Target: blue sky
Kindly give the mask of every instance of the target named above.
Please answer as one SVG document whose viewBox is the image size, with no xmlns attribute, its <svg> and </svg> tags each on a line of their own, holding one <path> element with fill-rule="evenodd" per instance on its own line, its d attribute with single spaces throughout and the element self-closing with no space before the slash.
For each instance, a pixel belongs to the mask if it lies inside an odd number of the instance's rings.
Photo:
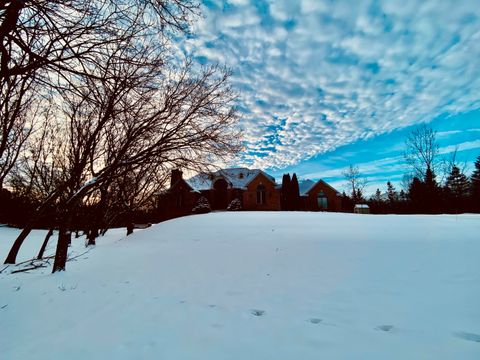
<svg viewBox="0 0 480 360">
<path fill-rule="evenodd" d="M 391 180 L 399 187 L 403 174 L 407 172 L 402 155 L 405 135 L 414 127 L 425 121 L 437 130 L 442 156 L 447 156 L 458 145 L 458 158 L 469 165 L 480 153 L 480 0 L 423 1 L 397 0 L 380 1 L 372 0 L 341 1 L 325 0 L 203 0 L 205 17 L 195 24 L 194 34 L 182 45 L 202 64 L 221 63 L 233 69 L 232 84 L 239 95 L 238 104 L 246 149 L 236 164 L 265 169 L 278 178 L 285 172 L 296 172 L 300 177 L 327 180 L 339 189 L 343 190 L 341 171 L 351 164 L 357 164 L 369 181 L 368 191 L 385 188 L 386 181 Z"/>
</svg>

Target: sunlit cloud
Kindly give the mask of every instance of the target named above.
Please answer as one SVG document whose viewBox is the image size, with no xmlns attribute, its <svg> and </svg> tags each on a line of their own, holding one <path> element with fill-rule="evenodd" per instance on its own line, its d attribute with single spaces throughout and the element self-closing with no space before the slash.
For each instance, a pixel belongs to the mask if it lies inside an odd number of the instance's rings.
<svg viewBox="0 0 480 360">
<path fill-rule="evenodd" d="M 239 95 L 239 108 L 246 149 L 241 161 L 246 165 L 264 168 L 279 168 L 298 163 L 313 156 L 331 151 L 347 144 L 418 123 L 427 122 L 442 114 L 454 115 L 480 108 L 480 1 L 464 0 L 452 2 L 402 0 L 398 1 L 371 1 L 363 0 L 344 2 L 315 0 L 289 1 L 265 1 L 251 0 L 219 1 L 205 0 L 205 16 L 196 26 L 196 34 L 182 45 L 196 53 L 196 60 L 204 64 L 215 63 L 227 64 L 233 71 L 232 83 Z"/>
</svg>

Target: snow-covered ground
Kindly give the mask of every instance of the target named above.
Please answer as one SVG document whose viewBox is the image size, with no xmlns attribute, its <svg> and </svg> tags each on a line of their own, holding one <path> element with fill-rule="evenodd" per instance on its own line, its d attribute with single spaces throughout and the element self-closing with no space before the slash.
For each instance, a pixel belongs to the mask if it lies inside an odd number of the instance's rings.
<svg viewBox="0 0 480 360">
<path fill-rule="evenodd" d="M 67 272 L 52 275 L 49 268 L 26 273 L 10 274 L 10 267 L 0 275 L 0 359 L 243 359 L 480 359 L 480 215 L 446 216 L 379 216 L 327 213 L 243 212 L 200 215 L 172 220 L 123 238 L 124 230 L 114 230 L 99 240 L 97 246 L 68 264 Z M 19 255 L 23 261 L 35 255 L 45 232 L 36 230 Z M 2 227 L 0 231 L 0 258 L 5 258 L 9 245 L 19 231 Z M 71 251 L 79 255 L 84 251 L 82 238 L 74 241 Z"/>
</svg>

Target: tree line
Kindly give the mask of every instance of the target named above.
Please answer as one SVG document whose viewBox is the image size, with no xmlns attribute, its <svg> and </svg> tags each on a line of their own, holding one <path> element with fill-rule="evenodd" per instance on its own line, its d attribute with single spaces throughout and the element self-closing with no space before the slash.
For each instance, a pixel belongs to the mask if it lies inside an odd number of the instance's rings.
<svg viewBox="0 0 480 360">
<path fill-rule="evenodd" d="M 137 214 L 149 214 L 155 206 L 155 194 L 165 188 L 171 169 L 180 168 L 202 171 L 217 161 L 226 159 L 240 150 L 239 135 L 236 126 L 238 118 L 234 103 L 236 97 L 229 84 L 230 72 L 221 66 L 199 66 L 192 61 L 191 54 L 180 53 L 174 39 L 190 32 L 192 22 L 200 15 L 198 2 L 191 0 L 130 0 L 122 1 L 78 0 L 56 1 L 14 0 L 0 3 L 0 220 L 23 228 L 4 262 L 14 264 L 21 245 L 35 226 L 59 230 L 53 272 L 65 269 L 71 233 L 85 232 L 88 236 L 87 245 L 93 245 L 98 234 L 105 233 L 112 225 L 130 223 Z"/>
<path fill-rule="evenodd" d="M 439 148 L 436 138 L 436 131 L 424 125 L 413 130 L 407 137 L 405 142 L 406 148 L 404 156 L 410 170 L 404 177 L 403 185 L 404 189 L 397 190 L 389 180 L 386 184 L 386 191 L 382 193 L 379 188 L 370 198 L 366 199 L 363 193 L 367 180 L 361 176 L 358 166 L 351 165 L 344 173 L 350 193 L 342 193 L 343 208 L 352 211 L 355 204 L 362 203 L 368 204 L 372 213 L 417 213 L 424 214 L 449 213 L 480 212 L 480 155 L 474 163 L 474 169 L 470 177 L 465 174 L 465 165 L 457 161 L 457 147 L 448 158 L 439 158 Z"/>
</svg>

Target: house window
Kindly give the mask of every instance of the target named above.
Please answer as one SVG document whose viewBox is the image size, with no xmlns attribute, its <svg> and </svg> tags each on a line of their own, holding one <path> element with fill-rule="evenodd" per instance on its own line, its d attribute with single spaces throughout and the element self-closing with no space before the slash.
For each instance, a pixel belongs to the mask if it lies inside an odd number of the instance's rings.
<svg viewBox="0 0 480 360">
<path fill-rule="evenodd" d="M 317 204 L 319 209 L 322 210 L 326 210 L 328 207 L 328 201 L 327 197 L 323 191 L 320 191 L 317 195 Z"/>
<path fill-rule="evenodd" d="M 264 185 L 263 184 L 259 184 L 257 187 L 257 204 L 265 204 L 266 200 L 266 189 Z"/>
</svg>

